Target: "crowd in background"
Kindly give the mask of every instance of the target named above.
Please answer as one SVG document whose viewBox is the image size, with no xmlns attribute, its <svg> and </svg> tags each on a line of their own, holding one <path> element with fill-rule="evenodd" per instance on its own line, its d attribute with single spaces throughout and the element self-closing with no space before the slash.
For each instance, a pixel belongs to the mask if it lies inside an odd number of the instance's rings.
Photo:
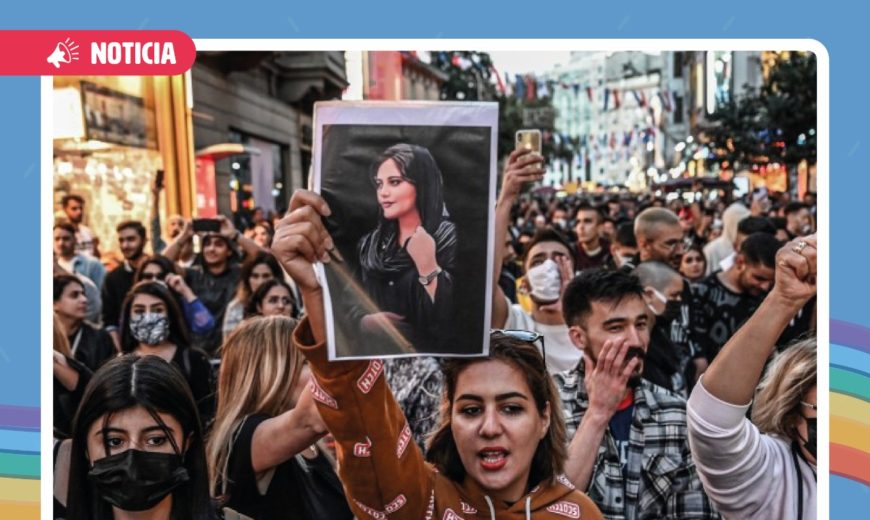
<svg viewBox="0 0 870 520">
<path fill-rule="evenodd" d="M 533 188 L 543 174 L 540 157 L 515 151 L 506 161 L 496 211 L 491 328 L 529 332 L 545 369 L 541 385 L 554 388 L 547 414 L 563 427 L 558 478 L 585 494 L 575 517 L 568 494 L 544 504 L 492 504 L 487 493 L 489 511 L 532 511 L 541 518 L 579 517 L 579 510 L 608 519 L 661 518 L 811 518 L 815 507 L 815 193 L 794 201 L 788 194 L 756 190 L 736 199 L 728 190 L 638 194 L 622 190 L 569 194 Z M 410 491 L 384 496 L 380 506 L 369 501 L 404 483 L 385 474 L 377 451 L 366 475 L 352 475 L 347 466 L 378 446 L 382 430 L 352 430 L 345 425 L 366 420 L 336 413 L 346 390 L 336 386 L 340 376 L 309 351 L 319 334 L 312 290 L 289 268 L 300 234 L 293 225 L 313 198 L 291 205 L 291 216 L 268 218 L 259 208 L 236 223 L 221 215 L 219 231 L 198 232 L 191 221 L 175 215 L 162 224 L 156 205 L 152 222 L 120 222 L 115 237 L 95 237 L 85 224 L 88 208 L 83 197 L 71 193 L 62 200 L 63 217 L 54 223 L 54 518 L 393 518 L 411 511 L 453 511 L 453 518 L 473 518 L 486 503 L 467 497 L 455 511 L 438 501 L 439 483 L 417 504 Z M 448 477 L 457 460 L 445 457 L 443 429 L 457 382 L 468 369 L 432 357 L 387 360 L 382 373 L 409 429 L 395 431 Z M 481 457 L 494 468 L 515 455 L 488 452 Z M 99 254 L 114 242 L 123 257 L 113 261 Z M 531 482 L 523 492 L 544 499 Z M 541 462 L 532 458 L 532 479 Z"/>
</svg>

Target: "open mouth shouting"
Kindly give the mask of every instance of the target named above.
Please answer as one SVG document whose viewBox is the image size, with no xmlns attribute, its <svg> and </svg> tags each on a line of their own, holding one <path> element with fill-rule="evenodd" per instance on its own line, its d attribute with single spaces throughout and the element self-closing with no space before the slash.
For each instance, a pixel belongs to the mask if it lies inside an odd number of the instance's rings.
<svg viewBox="0 0 870 520">
<path fill-rule="evenodd" d="M 481 450 L 478 453 L 481 468 L 487 471 L 497 471 L 503 468 L 507 462 L 507 458 L 510 454 L 509 451 L 501 447 L 495 446 L 497 447 L 488 447 Z"/>
</svg>

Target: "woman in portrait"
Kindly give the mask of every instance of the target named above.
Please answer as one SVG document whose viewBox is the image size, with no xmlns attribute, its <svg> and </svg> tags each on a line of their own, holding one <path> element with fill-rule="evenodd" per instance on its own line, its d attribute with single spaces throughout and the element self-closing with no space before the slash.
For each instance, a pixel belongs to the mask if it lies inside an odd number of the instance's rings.
<svg viewBox="0 0 870 520">
<path fill-rule="evenodd" d="M 387 148 L 374 163 L 372 177 L 379 205 L 378 226 L 359 240 L 358 247 L 361 280 L 368 295 L 380 310 L 362 317 L 359 324 L 362 334 L 377 334 L 394 328 L 407 340 L 418 347 L 429 342 L 437 342 L 450 318 L 453 290 L 452 271 L 455 265 L 457 243 L 455 226 L 450 220 L 444 201 L 442 174 L 433 156 L 425 147 L 402 143 Z"/>
</svg>

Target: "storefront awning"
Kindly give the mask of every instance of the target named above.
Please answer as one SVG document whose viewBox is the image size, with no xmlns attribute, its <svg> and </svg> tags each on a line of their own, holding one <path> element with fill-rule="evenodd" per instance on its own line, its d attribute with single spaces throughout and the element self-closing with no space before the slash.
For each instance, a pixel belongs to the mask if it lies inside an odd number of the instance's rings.
<svg viewBox="0 0 870 520">
<path fill-rule="evenodd" d="M 234 155 L 247 154 L 256 155 L 260 155 L 260 150 L 254 147 L 237 143 L 221 143 L 206 147 L 196 152 L 196 158 L 202 158 L 209 157 L 215 160 L 219 160 Z"/>
</svg>

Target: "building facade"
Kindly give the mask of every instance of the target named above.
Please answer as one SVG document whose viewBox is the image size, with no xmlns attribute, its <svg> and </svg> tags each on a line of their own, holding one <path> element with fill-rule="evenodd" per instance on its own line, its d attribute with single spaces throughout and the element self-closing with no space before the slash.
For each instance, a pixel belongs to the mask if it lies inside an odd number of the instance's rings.
<svg viewBox="0 0 870 520">
<path fill-rule="evenodd" d="M 217 212 L 236 215 L 238 224 L 243 225 L 244 216 L 256 207 L 279 214 L 285 210 L 293 189 L 307 186 L 311 157 L 313 104 L 320 100 L 339 99 L 347 83 L 343 52 L 200 52 L 192 72 L 194 142 L 197 151 L 220 143 L 236 143 L 244 145 L 246 152 L 216 160 L 214 167 L 214 184 L 216 192 Z"/>
</svg>

